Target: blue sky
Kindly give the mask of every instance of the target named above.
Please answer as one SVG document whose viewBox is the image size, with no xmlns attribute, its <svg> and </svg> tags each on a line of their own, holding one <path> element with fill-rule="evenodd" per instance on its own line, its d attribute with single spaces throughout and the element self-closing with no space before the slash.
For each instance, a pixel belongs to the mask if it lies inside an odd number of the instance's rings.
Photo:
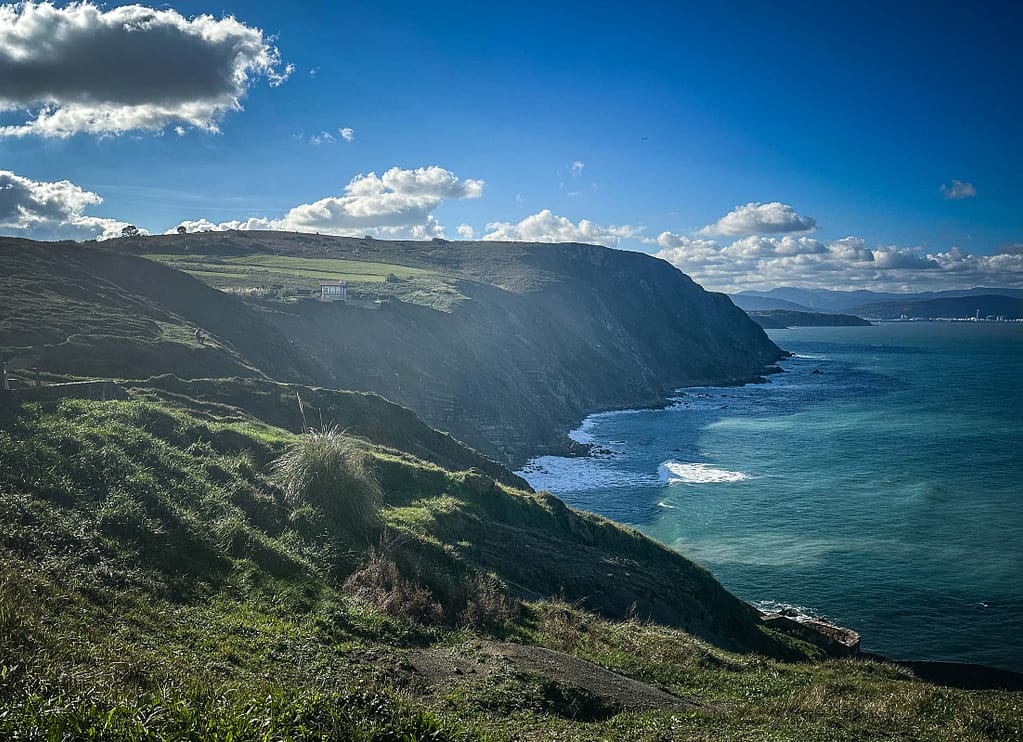
<svg viewBox="0 0 1023 742">
<path fill-rule="evenodd" d="M 154 234 L 177 228 L 269 227 L 359 235 L 586 241 L 659 254 L 709 287 L 726 290 L 784 285 L 901 290 L 1023 284 L 1023 98 L 1020 94 L 1022 11 L 1012 4 L 860 3 L 841 9 L 826 3 L 519 3 L 490 9 L 479 3 L 381 3 L 172 2 L 147 9 L 33 4 L 0 6 L 0 233 L 54 239 L 114 234 L 129 221 Z"/>
</svg>

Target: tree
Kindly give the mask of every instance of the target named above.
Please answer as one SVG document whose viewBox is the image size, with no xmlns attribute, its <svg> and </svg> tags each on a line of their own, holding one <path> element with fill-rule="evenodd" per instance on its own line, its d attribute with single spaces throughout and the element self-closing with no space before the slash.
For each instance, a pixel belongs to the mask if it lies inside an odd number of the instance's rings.
<svg viewBox="0 0 1023 742">
<path fill-rule="evenodd" d="M 121 236 L 124 238 L 130 238 L 139 237 L 141 234 L 140 230 L 134 225 L 129 224 L 124 227 L 121 232 Z"/>
<path fill-rule="evenodd" d="M 187 233 L 187 228 L 183 225 L 181 225 L 177 227 L 177 234 L 182 235 L 183 235 Z"/>
</svg>

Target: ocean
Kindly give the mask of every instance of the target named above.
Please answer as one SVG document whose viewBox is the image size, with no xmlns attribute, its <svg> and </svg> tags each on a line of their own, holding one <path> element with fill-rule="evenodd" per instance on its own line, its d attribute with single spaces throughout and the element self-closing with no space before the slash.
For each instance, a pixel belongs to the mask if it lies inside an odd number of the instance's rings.
<svg viewBox="0 0 1023 742">
<path fill-rule="evenodd" d="M 520 472 L 534 488 L 548 490 L 572 505 L 633 526 L 704 565 L 734 594 L 760 607 L 789 606 L 861 632 L 863 649 L 895 658 L 976 662 L 1023 672 L 1023 448 L 1020 437 L 1023 408 L 1023 324 L 903 322 L 864 327 L 806 328 L 768 331 L 777 345 L 795 354 L 768 383 L 741 387 L 681 389 L 665 409 L 602 413 L 587 418 L 572 437 L 595 445 L 595 455 L 582 458 L 535 458 Z"/>
</svg>

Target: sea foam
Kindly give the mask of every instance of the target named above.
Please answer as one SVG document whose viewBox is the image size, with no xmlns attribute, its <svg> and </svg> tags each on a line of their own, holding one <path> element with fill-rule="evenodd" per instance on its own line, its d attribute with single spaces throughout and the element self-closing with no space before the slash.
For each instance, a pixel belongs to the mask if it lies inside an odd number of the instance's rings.
<svg viewBox="0 0 1023 742">
<path fill-rule="evenodd" d="M 660 479 L 668 484 L 687 483 L 726 483 L 743 481 L 748 479 L 748 475 L 744 473 L 715 468 L 703 463 L 683 463 L 670 460 L 662 463 L 659 468 Z"/>
</svg>

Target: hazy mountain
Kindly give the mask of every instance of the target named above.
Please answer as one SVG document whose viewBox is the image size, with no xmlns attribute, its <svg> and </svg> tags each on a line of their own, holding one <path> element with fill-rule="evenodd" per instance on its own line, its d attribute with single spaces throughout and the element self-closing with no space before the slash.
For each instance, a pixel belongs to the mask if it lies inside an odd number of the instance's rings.
<svg viewBox="0 0 1023 742">
<path fill-rule="evenodd" d="M 730 295 L 730 297 L 735 304 L 747 312 L 777 310 L 802 311 L 813 311 L 808 307 L 791 301 L 745 293 Z"/>
<path fill-rule="evenodd" d="M 897 319 L 901 317 L 924 319 L 939 318 L 963 318 L 978 317 L 982 319 L 1003 317 L 1007 319 L 1023 318 L 1023 298 L 998 295 L 972 295 L 961 297 L 952 297 L 924 300 L 918 299 L 880 302 L 869 304 L 854 308 L 855 312 L 866 317 L 881 319 Z"/>
<path fill-rule="evenodd" d="M 734 302 L 745 309 L 746 303 L 755 299 L 765 299 L 791 302 L 816 311 L 835 312 L 851 311 L 866 305 L 892 301 L 924 301 L 936 299 L 984 295 L 999 295 L 1011 297 L 1023 297 L 1023 289 L 1001 288 L 978 288 L 932 292 L 909 293 L 875 292 L 866 290 L 850 291 L 835 291 L 824 289 L 807 289 L 788 287 L 780 287 L 766 291 L 744 291 L 732 296 Z M 750 309 L 793 308 L 795 307 L 774 306 L 754 307 Z"/>
</svg>

